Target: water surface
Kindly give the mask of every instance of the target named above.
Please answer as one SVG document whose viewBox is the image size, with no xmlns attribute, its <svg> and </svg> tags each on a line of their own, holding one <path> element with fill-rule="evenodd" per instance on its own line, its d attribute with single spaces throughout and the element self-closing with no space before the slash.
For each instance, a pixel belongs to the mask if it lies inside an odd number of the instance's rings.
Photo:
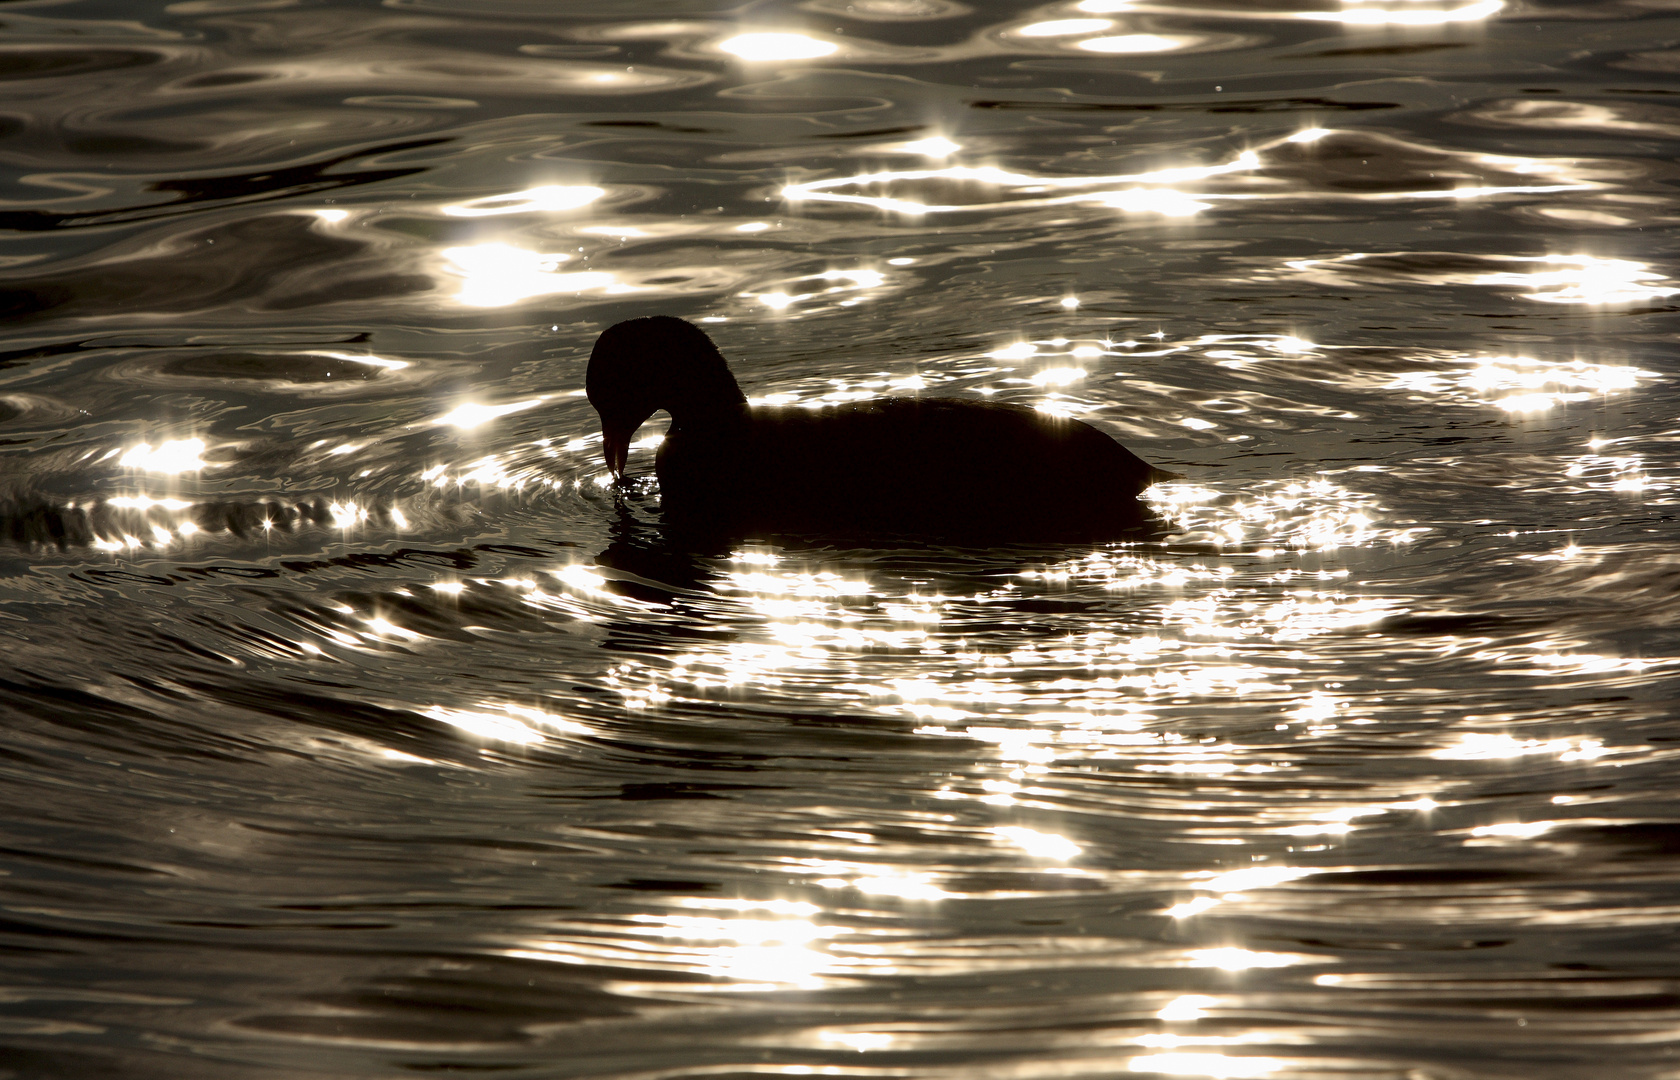
<svg viewBox="0 0 1680 1080">
<path fill-rule="evenodd" d="M 845 0 L 740 5 L 447 0 L 20 2 L 0 6 L 0 935 L 0 1075 L 332 1079 L 478 1072 L 531 1077 L 1588 1077 L 1673 1077 L 1680 816 L 1673 790 L 1680 567 L 1675 545 L 1680 20 L 1665 3 L 1417 0 L 1028 4 Z M 581 374 L 593 337 L 617 320 L 664 312 L 712 332 L 753 400 L 813 404 L 895 394 L 992 397 L 1086 419 L 1185 480 L 1151 492 L 1167 534 L 1104 546 L 957 547 L 757 538 L 728 551 L 683 551 L 661 529 L 649 426 L 626 488 L 609 487 Z"/>
</svg>

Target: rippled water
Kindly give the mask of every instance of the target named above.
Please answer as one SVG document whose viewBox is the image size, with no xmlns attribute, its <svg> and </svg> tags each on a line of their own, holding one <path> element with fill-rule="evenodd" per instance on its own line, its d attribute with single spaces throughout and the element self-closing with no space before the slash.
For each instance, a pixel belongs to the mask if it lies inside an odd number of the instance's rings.
<svg viewBox="0 0 1680 1080">
<path fill-rule="evenodd" d="M 1680 1075 L 1680 810 L 1674 790 L 1680 618 L 1675 322 L 1680 286 L 1680 15 L 1665 0 L 1233 0 L 1027 4 L 841 0 L 741 5 L 446 0 L 17 1 L 0 8 L 0 678 L 0 1076 L 383 1078 L 445 1072 L 554 1077 L 1669 1077 Z M 655 312 L 702 321 L 756 400 L 813 403 L 887 394 L 988 395 L 1085 418 L 1187 480 L 1153 489 L 1168 536 L 1103 548 L 864 548 L 791 540 L 692 553 L 664 538 L 646 438 L 625 491 L 607 487 L 582 363 L 601 328 Z"/>
</svg>

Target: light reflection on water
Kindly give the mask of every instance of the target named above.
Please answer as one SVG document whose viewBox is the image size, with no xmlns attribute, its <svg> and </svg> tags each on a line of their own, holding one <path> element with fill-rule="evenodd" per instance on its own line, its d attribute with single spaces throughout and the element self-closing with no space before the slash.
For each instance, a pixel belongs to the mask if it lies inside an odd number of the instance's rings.
<svg viewBox="0 0 1680 1080">
<path fill-rule="evenodd" d="M 0 1062 L 21 1074 L 345 1076 L 472 1069 L 589 1076 L 805 1075 L 1544 1076 L 1665 1076 L 1675 1014 L 1663 964 L 1672 934 L 1675 424 L 1668 395 L 1675 281 L 1671 20 L 1654 8 L 1533 9 L 1473 0 L 1360 0 L 1318 5 L 1085 0 L 1004 11 L 947 0 L 822 0 L 733 11 L 406 0 L 373 9 L 189 3 L 114 17 L 78 3 L 12 7 L 0 110 L 0 525 L 0 795 L 5 796 Z M 1111 545 L 982 549 L 776 537 L 689 551 L 660 529 L 651 426 L 614 489 L 580 382 L 590 342 L 611 321 L 667 311 L 712 331 L 754 403 L 813 407 L 901 394 L 1000 399 L 1091 422 L 1182 478 L 1148 492 L 1158 529 Z"/>
</svg>

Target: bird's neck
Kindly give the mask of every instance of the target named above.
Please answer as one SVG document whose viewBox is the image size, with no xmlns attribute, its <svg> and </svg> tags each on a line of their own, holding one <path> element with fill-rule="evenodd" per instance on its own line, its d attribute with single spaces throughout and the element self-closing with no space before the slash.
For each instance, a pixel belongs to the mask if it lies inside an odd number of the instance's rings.
<svg viewBox="0 0 1680 1080">
<path fill-rule="evenodd" d="M 685 379 L 660 405 L 672 418 L 673 426 L 687 429 L 735 422 L 736 417 L 743 413 L 747 400 L 727 367 L 721 367 L 704 372 L 704 378 Z"/>
</svg>

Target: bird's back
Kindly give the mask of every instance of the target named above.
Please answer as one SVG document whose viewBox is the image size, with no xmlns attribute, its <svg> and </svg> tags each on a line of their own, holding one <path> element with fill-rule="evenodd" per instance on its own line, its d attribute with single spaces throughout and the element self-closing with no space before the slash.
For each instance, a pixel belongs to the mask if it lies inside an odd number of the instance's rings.
<svg viewBox="0 0 1680 1080">
<path fill-rule="evenodd" d="M 661 449 L 658 466 L 665 511 L 675 521 L 733 531 L 897 532 L 960 540 L 1029 536 L 1109 536 L 1144 525 L 1146 516 L 1135 496 L 1164 476 L 1102 432 L 1084 423 L 1009 404 L 941 399 L 878 399 L 813 410 L 795 407 L 740 409 L 723 423 L 674 429 Z"/>
</svg>

